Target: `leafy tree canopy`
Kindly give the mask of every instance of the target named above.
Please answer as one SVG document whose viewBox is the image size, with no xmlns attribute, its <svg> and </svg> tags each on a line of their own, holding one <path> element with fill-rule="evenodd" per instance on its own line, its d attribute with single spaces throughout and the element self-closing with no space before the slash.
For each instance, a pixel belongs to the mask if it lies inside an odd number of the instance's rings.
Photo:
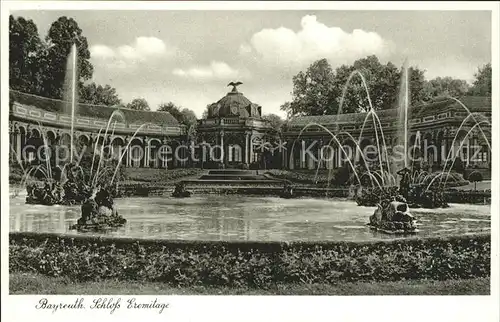
<svg viewBox="0 0 500 322">
<path fill-rule="evenodd" d="M 166 103 L 161 103 L 157 111 L 169 112 L 178 122 L 187 126 L 188 128 L 192 126 L 196 126 L 197 122 L 197 118 L 195 113 L 191 110 L 186 108 L 180 109 L 182 108 L 178 106 L 171 102 Z"/>
<path fill-rule="evenodd" d="M 116 92 L 116 89 L 108 85 L 103 86 L 101 85 L 97 85 L 93 81 L 92 83 L 85 85 L 80 89 L 79 100 L 82 103 L 97 105 L 114 106 L 118 106 L 123 104 L 121 100 Z"/>
<path fill-rule="evenodd" d="M 144 111 L 150 111 L 150 108 L 148 102 L 143 98 L 136 98 L 126 105 L 127 108 L 135 110 Z"/>
<path fill-rule="evenodd" d="M 481 96 L 491 96 L 492 86 L 492 73 L 491 62 L 477 69 L 479 70 L 475 75 L 475 79 L 472 86 L 470 90 L 470 95 Z"/>
<path fill-rule="evenodd" d="M 334 70 L 326 59 L 320 59 L 309 66 L 306 71 L 302 71 L 293 77 L 292 101 L 282 105 L 281 109 L 287 112 L 288 116 L 301 115 L 318 115 L 337 114 L 341 108 L 341 113 L 348 113 L 366 111 L 372 106 L 376 110 L 392 108 L 396 106 L 399 96 L 402 71 L 392 63 L 382 64 L 376 56 L 372 55 L 355 61 L 352 65 L 343 65 Z M 416 103 L 424 101 L 424 71 L 416 67 L 409 67 L 409 79 L 411 99 L 411 103 Z"/>
</svg>

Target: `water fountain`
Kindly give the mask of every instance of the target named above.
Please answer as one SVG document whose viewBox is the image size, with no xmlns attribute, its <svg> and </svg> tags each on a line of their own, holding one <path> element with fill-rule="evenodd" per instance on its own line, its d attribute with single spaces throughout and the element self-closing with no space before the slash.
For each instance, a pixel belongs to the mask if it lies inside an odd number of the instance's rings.
<svg viewBox="0 0 500 322">
<path fill-rule="evenodd" d="M 91 231 L 106 234 L 108 230 L 113 229 L 113 234 L 130 237 L 165 237 L 183 239 L 236 239 L 323 240 L 327 239 L 360 240 L 387 238 L 371 231 L 365 225 L 368 218 L 372 228 L 378 231 L 404 234 L 417 232 L 415 221 L 418 215 L 420 233 L 424 236 L 441 234 L 443 229 L 464 232 L 476 229 L 488 229 L 489 208 L 452 205 L 452 209 L 409 209 L 413 207 L 436 208 L 436 202 L 417 204 L 411 200 L 421 198 L 424 193 L 432 194 L 435 187 L 445 187 L 453 164 L 450 160 L 439 174 L 417 170 L 417 165 L 407 160 L 397 167 L 390 161 L 386 139 L 379 116 L 368 98 L 369 106 L 358 138 L 345 131 L 333 131 L 318 123 L 308 123 L 293 142 L 291 153 L 302 133 L 311 127 L 317 127 L 329 135 L 329 146 L 334 146 L 344 154 L 348 152 L 342 145 L 344 139 L 351 139 L 354 149 L 359 155 L 359 161 L 345 160 L 346 167 L 352 173 L 351 182 L 363 189 L 353 194 L 357 204 L 371 207 L 357 207 L 353 200 L 297 198 L 302 193 L 302 189 L 285 182 L 279 198 L 267 197 L 196 195 L 185 199 L 190 194 L 180 182 L 171 197 L 123 198 L 114 202 L 113 198 L 121 162 L 132 141 L 131 138 L 119 157 L 117 165 L 106 164 L 104 157 L 109 137 L 113 136 L 120 113 L 113 113 L 97 134 L 103 143 L 94 146 L 90 162 L 84 164 L 75 158 L 63 166 L 63 174 L 59 182 L 54 178 L 54 185 L 45 189 L 57 196 L 62 187 L 64 199 L 71 195 L 66 192 L 64 183 L 73 196 L 75 207 L 30 207 L 14 204 L 11 213 L 13 225 L 31 225 L 24 218 L 31 216 L 30 211 L 39 211 L 48 214 L 38 227 L 21 228 L 46 232 L 73 233 Z M 398 116 L 400 136 L 408 152 L 408 145 L 408 101 L 409 97 L 407 63 L 404 64 L 401 90 L 404 100 L 400 100 Z M 361 151 L 361 139 L 370 126 L 372 122 L 374 131 L 374 143 L 380 151 L 376 165 L 371 165 Z M 52 177 L 53 165 L 49 163 L 26 169 L 24 183 L 31 184 L 31 174 L 39 170 L 47 181 Z M 356 70 L 351 77 L 360 77 L 366 94 L 370 96 L 362 73 Z M 402 183 L 407 186 L 409 180 L 410 186 L 407 193 L 407 199 L 399 197 Z M 400 180 L 395 170 L 410 169 L 404 180 Z M 78 232 L 69 232 L 65 223 L 70 220 L 77 223 L 72 228 Z M 73 120 L 76 106 L 74 96 L 70 98 Z M 463 122 L 475 120 L 476 115 L 472 112 Z M 465 140 L 457 137 L 452 143 L 458 142 L 461 148 Z M 327 185 L 329 189 L 333 170 L 329 170 Z M 133 138 L 147 124 L 143 124 L 133 134 Z M 481 129 L 482 120 L 478 119 L 476 129 Z M 71 139 L 73 154 L 78 149 Z M 462 215 L 471 220 L 462 222 Z M 419 133 L 416 142 L 421 143 Z M 58 226 L 52 224 L 60 219 Z M 16 217 L 19 212 L 25 217 Z M 72 86 L 70 93 L 75 93 Z"/>
</svg>

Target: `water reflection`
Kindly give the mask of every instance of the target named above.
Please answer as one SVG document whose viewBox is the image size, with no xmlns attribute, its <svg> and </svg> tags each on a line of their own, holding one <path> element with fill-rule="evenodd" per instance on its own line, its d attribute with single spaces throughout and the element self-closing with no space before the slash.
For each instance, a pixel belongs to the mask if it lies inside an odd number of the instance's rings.
<svg viewBox="0 0 500 322">
<path fill-rule="evenodd" d="M 345 200 L 310 199 L 284 199 L 269 197 L 224 196 L 197 196 L 186 199 L 174 199 L 166 197 L 116 199 L 119 213 L 127 219 L 127 224 L 118 230 L 106 234 L 134 237 L 152 237 L 172 239 L 229 240 L 365 240 L 390 238 L 394 237 L 374 232 L 365 227 L 369 217 L 374 211 L 374 207 L 358 207 L 353 202 Z M 418 217 L 422 236 L 437 235 L 462 234 L 490 230 L 490 207 L 486 205 L 464 205 L 454 204 L 449 208 L 432 210 L 416 209 L 411 212 Z M 10 197 L 10 231 L 31 231 L 79 234 L 68 229 L 80 216 L 79 207 L 26 205 L 23 197 Z"/>
</svg>

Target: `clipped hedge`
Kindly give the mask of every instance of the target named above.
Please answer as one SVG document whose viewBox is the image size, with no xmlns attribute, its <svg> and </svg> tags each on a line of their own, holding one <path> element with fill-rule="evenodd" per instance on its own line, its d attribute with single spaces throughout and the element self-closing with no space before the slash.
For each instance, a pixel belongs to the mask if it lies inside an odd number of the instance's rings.
<svg viewBox="0 0 500 322">
<path fill-rule="evenodd" d="M 203 169 L 191 168 L 160 169 L 154 168 L 124 168 L 125 175 L 125 179 L 120 183 L 125 185 L 130 182 L 160 183 L 161 184 L 171 184 L 173 180 L 196 175 L 203 173 Z"/>
<path fill-rule="evenodd" d="M 68 236 L 53 234 L 21 233 L 10 233 L 9 260 L 9 272 L 23 272 L 38 273 L 50 276 L 66 276 L 76 281 L 95 281 L 107 279 L 146 281 L 160 281 L 177 286 L 212 285 L 223 285 L 231 287 L 251 287 L 266 288 L 276 283 L 336 283 L 358 281 L 394 281 L 410 279 L 431 279 L 440 280 L 485 277 L 490 276 L 490 234 L 419 239 L 414 238 L 372 242 L 261 242 L 181 241 L 83 236 Z"/>
<path fill-rule="evenodd" d="M 478 191 L 476 190 L 451 190 L 446 192 L 445 196 L 447 201 L 451 203 L 459 203 L 480 204 L 491 204 L 491 190 Z"/>
</svg>

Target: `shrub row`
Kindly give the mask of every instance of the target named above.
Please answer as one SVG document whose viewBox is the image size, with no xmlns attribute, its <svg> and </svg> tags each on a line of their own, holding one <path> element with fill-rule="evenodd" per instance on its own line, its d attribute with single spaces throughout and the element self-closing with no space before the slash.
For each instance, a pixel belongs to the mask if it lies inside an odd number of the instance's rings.
<svg viewBox="0 0 500 322">
<path fill-rule="evenodd" d="M 199 174 L 203 172 L 203 170 L 195 168 L 187 168 L 165 169 L 139 168 L 125 168 L 125 178 L 124 183 L 128 182 L 159 182 L 169 184 L 173 180 L 185 177 Z"/>
<path fill-rule="evenodd" d="M 265 173 L 275 178 L 287 180 L 294 183 L 305 184 L 312 184 L 321 186 L 326 185 L 330 182 L 332 185 L 336 184 L 335 175 L 337 170 L 332 170 L 332 176 L 329 181 L 329 176 L 328 172 L 320 171 L 316 177 L 316 171 L 303 172 L 299 171 L 285 170 L 267 170 Z"/>
<path fill-rule="evenodd" d="M 481 204 L 491 204 L 491 190 L 480 191 L 470 190 L 452 190 L 446 192 L 445 197 L 448 202 L 453 203 L 460 203 Z"/>
<path fill-rule="evenodd" d="M 146 240 L 120 238 L 83 236 L 73 237 L 52 234 L 10 233 L 9 266 L 10 272 L 30 272 L 53 276 L 66 276 L 76 281 L 95 281 L 109 279 L 148 281 L 160 281 L 176 286 L 213 285 L 223 285 L 231 287 L 251 287 L 266 288 L 276 283 L 333 283 L 356 281 L 394 281 L 410 279 L 433 279 L 438 280 L 486 277 L 490 275 L 490 235 L 458 236 L 443 238 L 414 238 L 375 242 L 296 242 L 292 243 L 272 242 L 229 242 Z"/>
</svg>

